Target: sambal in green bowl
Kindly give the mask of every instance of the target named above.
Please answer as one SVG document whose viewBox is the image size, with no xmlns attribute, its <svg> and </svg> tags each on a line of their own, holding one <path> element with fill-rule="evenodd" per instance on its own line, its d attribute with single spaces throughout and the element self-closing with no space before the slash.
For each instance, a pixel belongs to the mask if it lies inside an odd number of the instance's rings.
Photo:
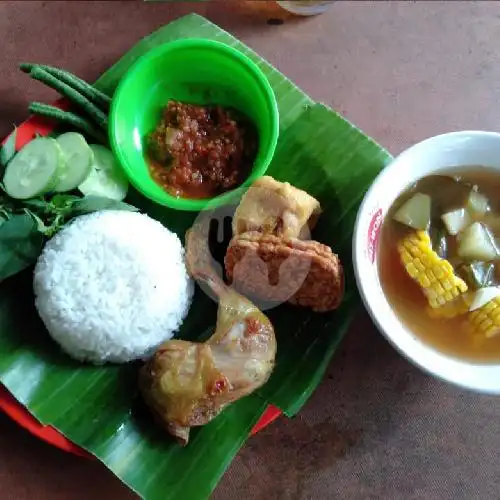
<svg viewBox="0 0 500 500">
<path fill-rule="evenodd" d="M 110 115 L 110 143 L 118 160 L 134 187 L 146 197 L 160 204 L 179 210 L 198 211 L 230 203 L 240 191 L 266 172 L 275 151 L 279 133 L 279 115 L 275 95 L 266 77 L 253 61 L 235 48 L 216 41 L 204 39 L 185 39 L 162 45 L 141 57 L 122 79 L 114 95 Z"/>
</svg>

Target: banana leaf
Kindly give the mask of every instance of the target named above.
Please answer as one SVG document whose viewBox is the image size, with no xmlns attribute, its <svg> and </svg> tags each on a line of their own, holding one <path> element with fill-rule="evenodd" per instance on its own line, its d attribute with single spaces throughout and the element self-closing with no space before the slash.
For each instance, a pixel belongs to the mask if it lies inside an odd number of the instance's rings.
<svg viewBox="0 0 500 500">
<path fill-rule="evenodd" d="M 256 61 L 267 76 L 277 96 L 280 114 L 280 140 L 268 174 L 306 190 L 319 199 L 325 210 L 313 235 L 316 239 L 332 246 L 344 263 L 346 275 L 346 297 L 340 309 L 330 314 L 318 314 L 284 305 L 266 312 L 274 323 L 278 341 L 277 365 L 270 380 L 260 391 L 234 404 L 208 425 L 194 431 L 188 447 L 182 448 L 172 442 L 155 424 L 137 396 L 136 385 L 137 365 L 95 367 L 78 364 L 64 355 L 50 339 L 37 315 L 33 302 L 30 270 L 0 285 L 0 381 L 43 424 L 52 425 L 74 442 L 93 454 L 124 482 L 147 500 L 166 499 L 200 499 L 208 497 L 229 464 L 268 405 L 274 404 L 290 417 L 297 413 L 317 386 L 360 303 L 356 290 L 351 261 L 351 238 L 356 214 L 361 198 L 376 175 L 391 158 L 387 152 L 346 120 L 324 105 L 316 103 L 268 63 L 232 36 L 198 15 L 189 15 L 162 28 L 137 44 L 96 82 L 97 87 L 111 95 L 127 69 L 143 54 L 155 46 L 179 38 L 194 37 L 216 39 L 236 47 Z M 178 336 L 188 339 L 204 338 L 215 327 L 216 305 L 198 289 L 192 307 Z M 128 200 L 182 236 L 197 214 L 174 212 L 149 202 L 133 192 Z"/>
</svg>

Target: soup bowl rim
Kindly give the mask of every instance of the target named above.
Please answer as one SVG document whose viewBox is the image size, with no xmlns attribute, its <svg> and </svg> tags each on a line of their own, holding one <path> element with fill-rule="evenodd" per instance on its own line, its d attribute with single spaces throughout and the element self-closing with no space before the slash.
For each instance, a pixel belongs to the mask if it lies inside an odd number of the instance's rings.
<svg viewBox="0 0 500 500">
<path fill-rule="evenodd" d="M 483 362 L 459 358 L 443 352 L 423 340 L 400 319 L 385 295 L 379 277 L 377 258 L 380 229 L 387 211 L 398 196 L 413 183 L 420 178 L 437 173 L 451 166 L 461 167 L 467 164 L 454 161 L 450 163 L 438 160 L 440 155 L 444 157 L 448 154 L 457 158 L 486 158 L 499 156 L 496 163 L 487 163 L 485 167 L 500 172 L 500 133 L 476 130 L 463 130 L 430 137 L 409 147 L 392 160 L 378 175 L 366 193 L 358 211 L 353 234 L 352 255 L 356 284 L 365 307 L 378 329 L 395 348 L 412 363 L 429 374 L 455 385 L 477 392 L 492 394 L 500 394 L 500 359 L 496 362 Z M 423 161 L 428 158 L 439 166 L 429 167 Z M 467 165 L 480 165 L 480 162 L 472 162 Z"/>
</svg>

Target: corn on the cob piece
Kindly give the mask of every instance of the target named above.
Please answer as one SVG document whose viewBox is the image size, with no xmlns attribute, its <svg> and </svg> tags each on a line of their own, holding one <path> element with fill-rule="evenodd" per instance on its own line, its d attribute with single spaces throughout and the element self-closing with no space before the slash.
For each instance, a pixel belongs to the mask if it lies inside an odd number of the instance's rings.
<svg viewBox="0 0 500 500">
<path fill-rule="evenodd" d="M 500 297 L 496 297 L 487 303 L 482 307 L 470 313 L 468 319 L 474 333 L 483 335 L 487 338 L 491 337 L 500 332 Z"/>
<path fill-rule="evenodd" d="M 466 292 L 458 296 L 455 300 L 448 302 L 441 306 L 436 308 L 430 307 L 430 306 L 426 309 L 429 316 L 433 318 L 443 318 L 448 319 L 467 314 L 473 298 L 470 294 Z"/>
<path fill-rule="evenodd" d="M 432 244 L 429 236 L 426 231 L 417 231 L 404 238 L 398 245 L 398 251 L 403 264 L 410 277 L 420 285 L 426 297 L 431 308 L 435 309 L 453 301 L 462 294 L 466 292 L 468 288 L 466 283 L 462 279 L 455 275 L 452 265 L 446 260 L 440 258 L 432 248 Z"/>
</svg>

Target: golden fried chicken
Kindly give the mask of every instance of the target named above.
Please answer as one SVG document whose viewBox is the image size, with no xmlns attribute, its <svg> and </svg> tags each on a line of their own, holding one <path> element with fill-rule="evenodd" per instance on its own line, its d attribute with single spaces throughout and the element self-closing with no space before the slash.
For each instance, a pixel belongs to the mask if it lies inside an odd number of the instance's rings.
<svg viewBox="0 0 500 500">
<path fill-rule="evenodd" d="M 183 445 L 188 444 L 190 427 L 206 424 L 214 418 L 229 404 L 253 392 L 267 381 L 273 370 L 277 346 L 273 327 L 270 321 L 253 303 L 225 285 L 212 269 L 205 266 L 209 263 L 209 256 L 202 228 L 198 226 L 188 232 L 186 239 L 188 268 L 195 279 L 203 281 L 219 299 L 218 313 L 215 333 L 204 343 L 173 340 L 166 341 L 140 371 L 139 386 L 144 399 L 169 432 Z"/>
<path fill-rule="evenodd" d="M 294 238 L 284 238 L 253 232 L 249 232 L 233 237 L 229 245 L 225 259 L 225 267 L 227 275 L 238 291 L 256 300 L 277 303 L 288 301 L 292 304 L 308 307 L 317 312 L 324 312 L 336 309 L 341 303 L 344 292 L 344 272 L 338 256 L 327 246 L 314 241 L 305 241 Z"/>
</svg>

